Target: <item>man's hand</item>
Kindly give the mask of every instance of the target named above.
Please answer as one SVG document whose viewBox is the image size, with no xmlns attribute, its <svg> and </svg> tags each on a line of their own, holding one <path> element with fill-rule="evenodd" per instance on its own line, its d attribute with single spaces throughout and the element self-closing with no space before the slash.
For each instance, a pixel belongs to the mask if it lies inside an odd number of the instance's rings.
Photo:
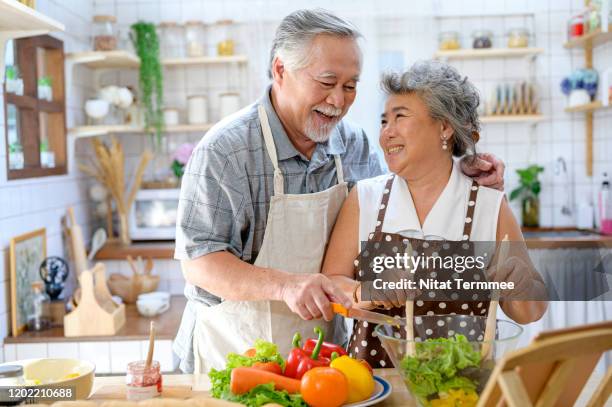
<svg viewBox="0 0 612 407">
<path fill-rule="evenodd" d="M 502 161 L 492 154 L 486 153 L 477 153 L 475 160 L 467 156 L 460 160 L 460 166 L 463 173 L 475 179 L 479 185 L 485 186 L 503 191 L 504 187 L 504 177 L 505 165 Z"/>
<path fill-rule="evenodd" d="M 282 287 L 281 298 L 291 310 L 305 320 L 317 319 L 322 317 L 327 321 L 331 321 L 334 315 L 331 306 L 331 302 L 339 303 L 348 308 L 352 307 L 352 302 L 328 277 L 318 274 L 294 274 L 290 276 Z"/>
</svg>

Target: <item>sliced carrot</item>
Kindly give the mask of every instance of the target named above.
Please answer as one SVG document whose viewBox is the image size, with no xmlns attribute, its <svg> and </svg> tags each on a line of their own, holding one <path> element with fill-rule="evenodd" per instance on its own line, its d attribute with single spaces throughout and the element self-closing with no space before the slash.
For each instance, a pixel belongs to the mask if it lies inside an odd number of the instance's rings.
<svg viewBox="0 0 612 407">
<path fill-rule="evenodd" d="M 255 357 L 256 355 L 256 350 L 255 348 L 251 348 L 246 351 L 245 350 L 244 356 L 251 357 Z"/>
<path fill-rule="evenodd" d="M 255 368 L 249 367 L 239 367 L 232 369 L 231 373 L 230 388 L 231 392 L 238 395 L 246 393 L 258 385 L 264 384 L 273 383 L 276 390 L 285 390 L 290 393 L 299 393 L 301 384 L 300 380 L 286 377 L 279 374 L 273 373 Z"/>
<path fill-rule="evenodd" d="M 331 303 L 332 307 L 332 311 L 335 313 L 343 316 L 346 317 L 348 316 L 348 312 L 347 308 L 342 305 L 338 303 L 332 303 L 334 302 Z"/>
</svg>

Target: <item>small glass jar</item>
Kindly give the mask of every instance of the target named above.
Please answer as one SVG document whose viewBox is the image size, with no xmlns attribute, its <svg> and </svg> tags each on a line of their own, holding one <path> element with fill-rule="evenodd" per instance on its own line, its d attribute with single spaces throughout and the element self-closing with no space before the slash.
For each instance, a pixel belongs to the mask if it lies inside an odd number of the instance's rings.
<svg viewBox="0 0 612 407">
<path fill-rule="evenodd" d="M 27 325 L 28 329 L 32 331 L 41 331 L 50 327 L 50 320 L 49 316 L 50 304 L 50 297 L 46 294 L 42 280 L 31 283 L 33 295 L 31 301 L 31 311 L 28 316 Z"/>
<path fill-rule="evenodd" d="M 192 95 L 188 97 L 188 120 L 189 124 L 204 124 L 208 123 L 208 106 L 207 99 L 205 95 Z"/>
<path fill-rule="evenodd" d="M 187 57 L 199 57 L 204 56 L 205 40 L 205 27 L 202 21 L 189 21 L 185 23 L 186 31 L 186 37 Z"/>
<path fill-rule="evenodd" d="M 450 50 L 456 50 L 461 48 L 459 33 L 455 31 L 448 31 L 440 33 L 439 38 L 439 50 L 443 51 Z"/>
<path fill-rule="evenodd" d="M 225 56 L 232 56 L 235 52 L 235 43 L 233 37 L 233 20 L 220 20 L 210 26 L 211 37 L 211 41 L 209 42 L 210 52 L 214 52 L 210 55 Z"/>
<path fill-rule="evenodd" d="M 221 119 L 234 113 L 240 110 L 240 94 L 236 92 L 228 92 L 219 94 L 220 102 L 219 101 L 220 109 L 220 113 Z"/>
<path fill-rule="evenodd" d="M 477 30 L 472 34 L 473 42 L 473 49 L 486 49 L 492 47 L 492 43 L 493 35 L 491 31 L 487 30 Z"/>
<path fill-rule="evenodd" d="M 508 33 L 508 48 L 524 48 L 528 47 L 529 43 L 529 33 L 527 29 L 521 28 L 511 29 Z"/>
<path fill-rule="evenodd" d="M 178 109 L 169 107 L 163 109 L 163 114 L 164 124 L 167 125 L 173 126 L 174 125 L 178 125 L 179 123 L 179 113 Z"/>
<path fill-rule="evenodd" d="M 571 18 L 568 25 L 568 38 L 570 39 L 580 37 L 584 34 L 584 15 L 578 15 Z"/>
<path fill-rule="evenodd" d="M 97 15 L 93 17 L 93 47 L 95 51 L 111 51 L 117 49 L 118 38 L 118 34 L 116 26 L 116 17 L 109 15 Z"/>
<path fill-rule="evenodd" d="M 161 52 L 162 58 L 183 58 L 185 55 L 185 28 L 176 22 L 172 21 L 166 21 L 159 24 Z"/>
<path fill-rule="evenodd" d="M 160 372 L 160 365 L 158 361 L 152 361 L 151 366 L 147 367 L 146 361 L 142 360 L 129 363 L 127 367 L 126 376 L 126 396 L 127 400 L 144 400 L 160 396 L 162 392 L 162 376 Z"/>
</svg>

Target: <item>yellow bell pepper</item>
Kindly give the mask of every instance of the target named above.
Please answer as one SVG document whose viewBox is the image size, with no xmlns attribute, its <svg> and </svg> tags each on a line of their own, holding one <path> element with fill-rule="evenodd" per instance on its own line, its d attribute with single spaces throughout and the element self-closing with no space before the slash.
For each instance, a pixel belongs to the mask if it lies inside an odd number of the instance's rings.
<svg viewBox="0 0 612 407">
<path fill-rule="evenodd" d="M 431 407 L 475 407 L 477 403 L 479 398 L 477 393 L 472 390 L 452 389 L 446 393 L 440 394 L 440 398 L 431 400 Z"/>
<path fill-rule="evenodd" d="M 342 356 L 335 359 L 330 363 L 330 367 L 340 370 L 346 376 L 348 383 L 348 397 L 345 403 L 355 403 L 369 398 L 373 393 L 375 386 L 375 382 L 371 373 L 362 363 L 348 356 Z"/>
</svg>

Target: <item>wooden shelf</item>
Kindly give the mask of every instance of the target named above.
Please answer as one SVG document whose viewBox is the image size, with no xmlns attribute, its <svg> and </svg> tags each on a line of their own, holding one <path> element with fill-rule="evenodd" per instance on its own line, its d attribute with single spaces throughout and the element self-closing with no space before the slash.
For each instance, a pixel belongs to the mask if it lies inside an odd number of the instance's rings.
<svg viewBox="0 0 612 407">
<path fill-rule="evenodd" d="M 64 31 L 66 26 L 15 0 L 0 0 L 0 85 L 4 84 L 5 76 L 5 47 L 8 40 L 40 35 L 48 33 L 52 31 Z"/>
<path fill-rule="evenodd" d="M 68 59 L 74 64 L 81 64 L 93 69 L 134 69 L 138 67 L 140 63 L 139 59 L 135 54 L 122 50 L 114 51 L 93 51 L 68 54 Z M 248 61 L 247 57 L 242 55 L 217 57 L 178 58 L 174 59 L 166 59 L 162 60 L 162 65 L 169 67 L 224 64 L 235 63 L 242 64 Z"/>
<path fill-rule="evenodd" d="M 480 118 L 481 123 L 485 124 L 488 123 L 536 123 L 544 120 L 544 115 L 500 115 L 484 116 Z"/>
<path fill-rule="evenodd" d="M 144 129 L 139 127 L 135 127 L 127 125 L 94 125 L 92 126 L 83 126 L 75 127 L 69 130 L 69 134 L 78 138 L 101 136 L 112 134 L 144 134 Z M 164 133 L 181 133 L 204 132 L 210 129 L 214 124 L 191 125 L 185 124 L 183 125 L 166 126 Z"/>
<path fill-rule="evenodd" d="M 140 63 L 139 58 L 135 55 L 126 51 L 118 50 L 116 51 L 94 51 L 68 54 L 67 59 L 74 64 L 82 64 L 93 69 L 98 69 L 137 68 Z"/>
<path fill-rule="evenodd" d="M 582 112 L 584 113 L 589 112 L 593 112 L 599 110 L 607 109 L 612 107 L 612 105 L 604 106 L 603 106 L 601 101 L 598 100 L 587 104 L 572 107 L 564 108 L 565 112 L 571 113 Z"/>
<path fill-rule="evenodd" d="M 467 59 L 490 58 L 517 57 L 526 57 L 535 56 L 544 52 L 543 48 L 489 48 L 487 49 L 463 49 L 453 50 L 437 51 L 434 55 L 435 58 L 442 59 Z"/>
<path fill-rule="evenodd" d="M 223 64 L 234 63 L 243 64 L 248 62 L 247 57 L 242 55 L 238 55 L 234 56 L 206 57 L 183 58 L 169 59 L 162 59 L 162 65 L 170 67 L 175 66 L 204 65 L 208 65 Z"/>
<path fill-rule="evenodd" d="M 64 25 L 15 0 L 0 0 L 0 32 L 4 35 L 8 34 L 8 38 L 19 38 L 29 36 L 39 35 L 53 31 L 64 31 Z"/>
<path fill-rule="evenodd" d="M 96 253 L 95 260 L 125 260 L 127 256 L 131 256 L 135 258 L 139 256 L 146 258 L 150 257 L 154 259 L 172 259 L 174 255 L 175 243 L 174 241 L 153 241 L 149 242 L 136 242 L 129 245 L 123 245 L 118 242 L 108 242 Z"/>
<path fill-rule="evenodd" d="M 609 25 L 608 32 L 602 33 L 600 29 L 588 34 L 575 38 L 568 41 L 564 44 L 564 48 L 568 49 L 575 48 L 591 48 L 602 44 L 612 40 L 612 25 Z"/>
</svg>

